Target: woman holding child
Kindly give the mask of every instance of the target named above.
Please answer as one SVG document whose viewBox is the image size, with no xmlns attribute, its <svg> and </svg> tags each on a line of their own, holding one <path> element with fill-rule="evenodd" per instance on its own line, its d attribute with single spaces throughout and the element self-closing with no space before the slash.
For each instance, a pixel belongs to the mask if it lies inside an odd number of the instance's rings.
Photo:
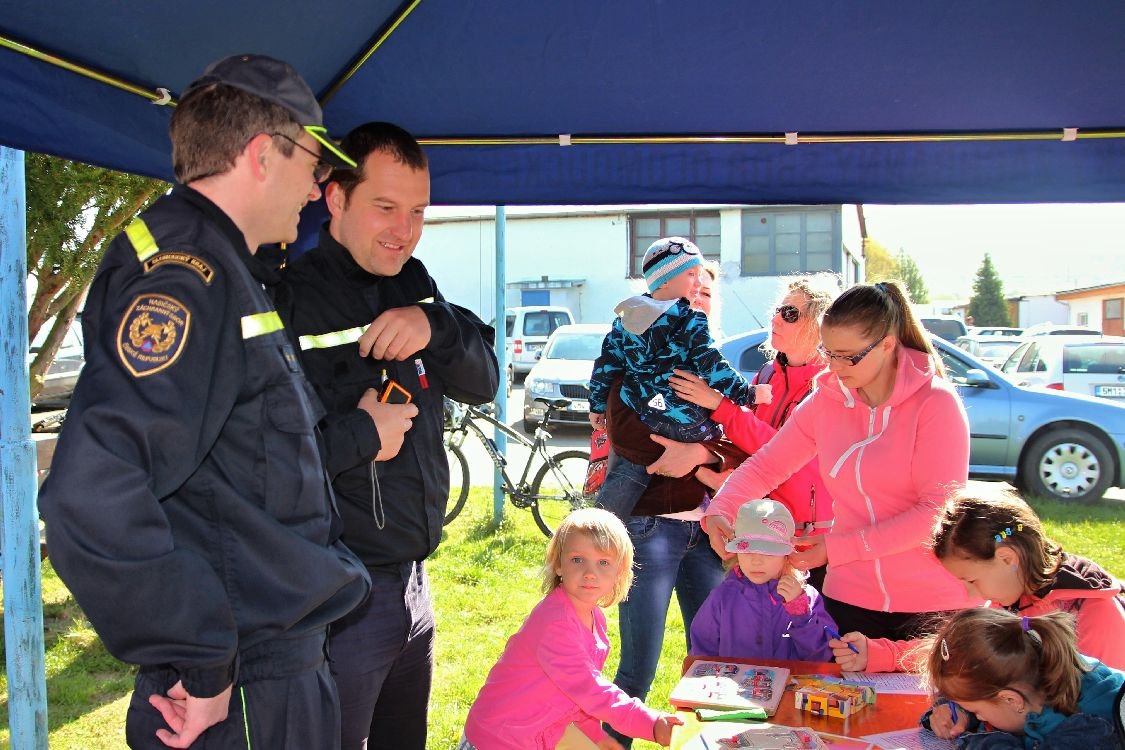
<svg viewBox="0 0 1125 750">
<path fill-rule="evenodd" d="M 925 544 L 947 494 L 967 482 L 969 443 L 967 416 L 953 387 L 942 376 L 940 363 L 897 282 L 855 286 L 842 293 L 825 312 L 821 325 L 821 352 L 828 360 L 828 372 L 819 378 L 816 388 L 771 441 L 734 471 L 708 508 L 704 520 L 714 550 L 724 557 L 735 511 L 746 500 L 763 497 L 815 457 L 819 459 L 821 476 L 833 500 L 834 526 L 827 535 L 810 537 L 805 548 L 791 558 L 802 568 L 828 564 L 823 590 L 826 608 L 842 632 L 859 631 L 870 637 L 909 638 L 924 628 L 934 609 L 951 610 L 973 605 L 960 581 L 945 571 Z"/>
</svg>

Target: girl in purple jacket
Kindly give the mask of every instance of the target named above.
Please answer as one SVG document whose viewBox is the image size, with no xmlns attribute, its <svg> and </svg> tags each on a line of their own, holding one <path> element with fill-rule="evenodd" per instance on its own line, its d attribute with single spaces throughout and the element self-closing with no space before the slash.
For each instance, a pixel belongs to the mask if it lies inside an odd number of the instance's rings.
<svg viewBox="0 0 1125 750">
<path fill-rule="evenodd" d="M 828 645 L 829 631 L 836 625 L 826 612 L 819 594 L 790 563 L 788 556 L 793 550 L 794 518 L 783 504 L 767 499 L 748 501 L 740 507 L 735 524 L 735 535 L 726 545 L 726 551 L 737 554 L 737 562 L 724 582 L 711 592 L 692 622 L 690 629 L 691 653 L 697 655 L 814 661 L 832 661 L 832 652 Z"/>
<path fill-rule="evenodd" d="M 683 722 L 676 717 L 649 709 L 643 702 L 624 693 L 601 674 L 609 649 L 603 608 L 624 599 L 632 582 L 633 547 L 623 523 L 607 510 L 587 508 L 573 511 L 558 528 L 547 547 L 544 571 L 545 598 L 537 605 L 516 634 L 512 636 L 469 711 L 460 750 L 554 750 L 564 748 L 597 748 L 601 750 L 621 750 L 621 744 L 607 735 L 600 724 L 604 721 L 624 735 L 669 745 L 672 726 Z"/>
</svg>

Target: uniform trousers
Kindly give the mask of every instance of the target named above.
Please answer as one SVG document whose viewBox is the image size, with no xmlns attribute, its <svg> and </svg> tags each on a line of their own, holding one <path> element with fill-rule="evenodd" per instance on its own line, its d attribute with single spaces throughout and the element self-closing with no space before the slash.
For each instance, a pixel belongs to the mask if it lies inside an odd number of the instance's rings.
<svg viewBox="0 0 1125 750">
<path fill-rule="evenodd" d="M 422 562 L 409 562 L 383 568 L 368 568 L 372 579 L 371 596 L 353 611 L 330 626 L 329 647 L 331 670 L 340 696 L 343 750 L 426 750 L 428 706 L 432 680 L 435 621 L 427 578 Z"/>
<path fill-rule="evenodd" d="M 296 748 L 315 750 L 339 750 L 340 717 L 336 688 L 325 659 L 325 631 L 323 627 L 314 632 L 274 639 L 240 653 L 227 719 L 206 730 L 191 746 L 195 750 L 246 750 Z M 144 667 L 138 672 L 126 719 L 126 738 L 128 746 L 137 750 L 167 750 L 167 746 L 156 737 L 156 729 L 169 729 L 161 714 L 148 703 L 149 695 L 165 695 L 181 678 L 172 668 Z"/>
</svg>

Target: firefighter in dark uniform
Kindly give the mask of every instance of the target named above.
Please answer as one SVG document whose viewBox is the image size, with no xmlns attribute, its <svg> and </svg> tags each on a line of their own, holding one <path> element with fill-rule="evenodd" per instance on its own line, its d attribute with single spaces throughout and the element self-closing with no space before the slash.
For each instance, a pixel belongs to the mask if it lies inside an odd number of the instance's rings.
<svg viewBox="0 0 1125 750">
<path fill-rule="evenodd" d="M 372 576 L 372 597 L 330 629 L 330 658 L 341 696 L 344 750 L 388 748 L 424 750 L 433 658 L 434 618 L 423 562 L 439 545 L 449 488 L 448 464 L 443 445 L 444 396 L 472 404 L 486 403 L 496 397 L 500 374 L 493 348 L 495 332 L 474 314 L 445 300 L 422 262 L 411 256 L 422 231 L 423 212 L 430 199 L 427 158 L 411 135 L 388 123 L 370 123 L 353 130 L 342 142 L 343 149 L 354 149 L 359 168 L 334 174 L 325 189 L 331 218 L 316 247 L 286 268 L 284 291 L 293 298 L 278 305 L 298 337 L 306 370 L 329 412 L 326 428 L 328 462 L 344 522 L 344 540 L 362 559 Z M 382 440 L 365 411 L 355 409 L 356 401 L 385 393 L 388 400 L 409 398 L 420 410 L 396 458 L 373 462 Z"/>
<path fill-rule="evenodd" d="M 87 359 L 40 499 L 51 560 L 111 653 L 140 667 L 126 721 L 127 742 L 133 748 L 338 748 L 338 699 L 325 661 L 326 626 L 362 602 L 370 588 L 362 563 L 343 545 L 315 429 L 322 412 L 266 290 L 272 275 L 254 254 L 261 243 L 294 240 L 300 208 L 320 195 L 318 182 L 347 158 L 322 133 L 320 108 L 304 81 L 285 63 L 257 55 L 219 60 L 187 89 L 170 122 L 177 185 L 111 243 L 92 286 L 83 317 Z"/>
</svg>

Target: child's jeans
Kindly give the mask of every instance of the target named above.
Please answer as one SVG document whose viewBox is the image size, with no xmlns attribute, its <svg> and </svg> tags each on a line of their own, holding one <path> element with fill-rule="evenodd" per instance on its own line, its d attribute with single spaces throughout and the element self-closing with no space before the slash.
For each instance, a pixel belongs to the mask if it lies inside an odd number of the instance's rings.
<svg viewBox="0 0 1125 750">
<path fill-rule="evenodd" d="M 635 464 L 611 451 L 605 479 L 597 494 L 595 504 L 613 513 L 624 521 L 630 517 L 634 507 L 647 488 L 651 478 L 645 465 Z M 679 442 L 691 443 L 719 439 L 723 434 L 722 427 L 711 419 L 696 425 L 685 425 L 662 420 L 657 424 L 645 423 L 654 433 Z"/>
</svg>

